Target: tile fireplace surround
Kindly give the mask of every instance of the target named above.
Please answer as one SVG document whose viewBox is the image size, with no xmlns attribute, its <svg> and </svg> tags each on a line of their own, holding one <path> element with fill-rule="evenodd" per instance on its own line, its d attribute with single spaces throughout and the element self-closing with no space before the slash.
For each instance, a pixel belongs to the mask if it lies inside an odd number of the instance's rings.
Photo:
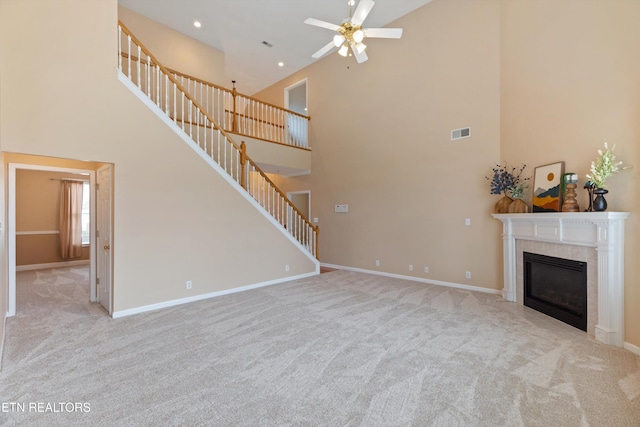
<svg viewBox="0 0 640 427">
<path fill-rule="evenodd" d="M 504 280 L 503 299 L 523 304 L 523 294 L 522 253 L 524 251 L 588 262 L 588 297 L 587 332 L 603 343 L 622 347 L 624 342 L 624 221 L 631 214 L 624 212 L 589 212 L 569 213 L 549 212 L 551 213 L 513 214 L 492 214 L 493 217 L 503 222 L 503 234 Z"/>
</svg>

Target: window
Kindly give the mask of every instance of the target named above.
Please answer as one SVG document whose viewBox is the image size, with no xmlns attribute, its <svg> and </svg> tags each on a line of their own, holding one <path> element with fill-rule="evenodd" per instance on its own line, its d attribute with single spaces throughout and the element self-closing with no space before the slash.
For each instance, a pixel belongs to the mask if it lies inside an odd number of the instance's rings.
<svg viewBox="0 0 640 427">
<path fill-rule="evenodd" d="M 90 185 L 88 182 L 84 182 L 83 185 L 82 208 L 82 245 L 90 245 Z"/>
</svg>

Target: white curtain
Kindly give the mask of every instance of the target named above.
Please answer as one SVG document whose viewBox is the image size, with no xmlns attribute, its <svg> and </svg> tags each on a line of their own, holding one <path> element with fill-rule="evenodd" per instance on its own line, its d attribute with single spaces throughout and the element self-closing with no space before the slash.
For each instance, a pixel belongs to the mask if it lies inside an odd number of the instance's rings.
<svg viewBox="0 0 640 427">
<path fill-rule="evenodd" d="M 82 209 L 83 183 L 79 181 L 62 180 L 61 186 L 59 222 L 61 255 L 63 259 L 77 258 L 82 256 Z"/>
</svg>

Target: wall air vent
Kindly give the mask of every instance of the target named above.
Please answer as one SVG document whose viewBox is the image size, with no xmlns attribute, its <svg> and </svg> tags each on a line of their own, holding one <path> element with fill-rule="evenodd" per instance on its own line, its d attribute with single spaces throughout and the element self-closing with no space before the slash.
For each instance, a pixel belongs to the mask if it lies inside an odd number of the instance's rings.
<svg viewBox="0 0 640 427">
<path fill-rule="evenodd" d="M 463 128 L 452 130 L 451 133 L 451 140 L 456 140 L 470 137 L 470 127 L 465 127 L 467 128 Z"/>
</svg>

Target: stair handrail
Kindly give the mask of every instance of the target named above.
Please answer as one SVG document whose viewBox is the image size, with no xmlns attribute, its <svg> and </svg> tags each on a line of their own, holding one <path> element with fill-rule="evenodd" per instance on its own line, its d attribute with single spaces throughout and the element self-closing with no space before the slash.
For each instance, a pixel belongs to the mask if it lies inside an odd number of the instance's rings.
<svg viewBox="0 0 640 427">
<path fill-rule="evenodd" d="M 155 64 L 158 68 L 192 104 L 213 126 L 231 145 L 237 151 L 243 171 L 241 175 L 240 182 L 242 188 L 255 198 L 248 187 L 243 160 L 249 163 L 255 171 L 281 198 L 290 210 L 295 213 L 314 234 L 314 237 L 312 246 L 300 241 L 300 238 L 292 233 L 292 229 L 287 231 L 302 244 L 318 259 L 318 242 L 317 237 L 319 233 L 319 227 L 312 224 L 306 217 L 259 167 L 246 153 L 246 145 L 243 143 L 240 147 L 229 135 L 209 114 L 180 83 L 157 59 L 141 41 L 127 28 L 125 24 L 119 21 L 118 25 L 128 38 L 136 44 L 139 52 L 143 52 L 149 59 L 149 66 Z M 122 48 L 119 46 L 119 70 L 122 71 Z M 138 85 L 140 85 L 140 64 L 142 61 L 138 57 Z M 127 54 L 129 59 L 133 59 L 129 47 Z M 271 216 L 275 216 L 266 207 L 261 205 Z M 129 71 L 127 77 L 131 79 L 130 60 L 129 63 Z"/>
<path fill-rule="evenodd" d="M 181 76 L 205 85 L 219 89 L 227 92 L 232 94 L 234 90 L 205 80 L 173 69 L 168 67 L 165 68 L 175 75 Z M 236 94 L 243 97 L 266 105 L 286 112 L 300 117 L 310 121 L 311 117 L 276 105 L 259 99 L 242 93 L 237 91 Z"/>
</svg>

